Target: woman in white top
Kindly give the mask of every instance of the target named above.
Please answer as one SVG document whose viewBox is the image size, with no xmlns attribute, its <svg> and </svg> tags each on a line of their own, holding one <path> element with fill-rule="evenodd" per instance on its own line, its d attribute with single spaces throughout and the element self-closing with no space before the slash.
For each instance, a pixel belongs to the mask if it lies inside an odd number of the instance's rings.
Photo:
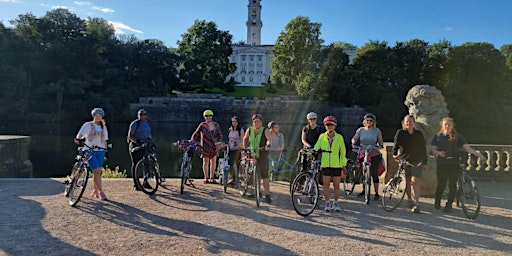
<svg viewBox="0 0 512 256">
<path fill-rule="evenodd" d="M 284 149 L 284 138 L 283 134 L 279 131 L 279 126 L 277 122 L 275 121 L 271 121 L 268 123 L 268 127 L 270 131 L 270 139 L 269 160 L 269 165 L 275 168 L 271 168 L 271 170 L 277 168 L 277 164 L 279 163 L 279 159 Z"/>
<path fill-rule="evenodd" d="M 92 148 L 96 146 L 100 148 L 96 149 L 93 149 L 91 158 L 88 163 L 90 168 L 93 172 L 93 177 L 94 189 L 92 195 L 94 197 L 100 198 L 102 200 L 108 199 L 102 189 L 102 183 L 101 176 L 102 168 L 105 157 L 105 149 L 107 148 L 108 132 L 103 118 L 105 114 L 102 108 L 95 108 L 90 112 L 94 120 L 84 123 L 76 136 L 74 140 L 76 144 L 80 144 L 80 140 L 85 139 L 85 144 Z"/>
<path fill-rule="evenodd" d="M 234 185 L 235 179 L 235 173 L 237 165 L 240 160 L 241 152 L 242 139 L 244 136 L 244 130 L 239 123 L 239 119 L 236 115 L 231 118 L 231 123 L 230 127 L 228 131 L 228 143 L 230 149 L 228 155 L 231 169 L 230 171 L 231 179 L 229 184 Z"/>
</svg>

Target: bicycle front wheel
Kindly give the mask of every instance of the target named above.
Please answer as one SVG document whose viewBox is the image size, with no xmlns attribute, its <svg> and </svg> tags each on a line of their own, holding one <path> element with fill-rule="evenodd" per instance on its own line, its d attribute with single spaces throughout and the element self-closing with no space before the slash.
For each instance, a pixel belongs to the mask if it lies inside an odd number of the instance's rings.
<svg viewBox="0 0 512 256">
<path fill-rule="evenodd" d="M 365 203 L 368 204 L 370 203 L 371 187 L 371 183 L 370 168 L 369 166 L 365 166 L 364 173 L 364 190 L 365 194 L 364 195 L 365 199 Z"/>
<path fill-rule="evenodd" d="M 261 199 L 261 190 L 260 192 L 261 186 L 261 179 L 258 171 L 256 167 L 255 167 L 253 171 L 253 179 L 255 198 L 256 204 L 259 208 L 260 205 Z"/>
<path fill-rule="evenodd" d="M 88 169 L 84 166 L 83 166 L 78 170 L 80 171 L 76 172 L 72 180 L 70 185 L 68 197 L 69 201 L 69 205 L 74 207 L 79 201 L 83 195 L 84 192 L 88 181 L 89 175 Z"/>
<path fill-rule="evenodd" d="M 348 196 L 352 195 L 354 189 L 356 184 L 357 179 L 356 174 L 357 176 L 357 168 L 353 166 L 352 167 L 347 169 L 347 175 L 343 181 L 343 188 L 346 195 Z"/>
<path fill-rule="evenodd" d="M 477 218 L 479 214 L 481 205 L 480 202 L 480 194 L 475 182 L 471 177 L 466 174 L 462 174 L 462 175 L 459 179 L 458 183 L 459 189 L 459 195 L 462 208 L 464 213 L 467 218 L 473 220 Z"/>
<path fill-rule="evenodd" d="M 311 214 L 315 209 L 317 207 L 319 195 L 319 186 L 317 182 L 313 178 L 311 173 L 307 172 L 302 172 L 295 178 L 292 184 L 292 191 L 291 198 L 294 209 L 299 215 L 303 216 L 307 216 Z"/>
<path fill-rule="evenodd" d="M 224 193 L 227 193 L 228 181 L 229 173 L 230 169 L 229 165 L 223 165 L 222 168 L 222 182 L 224 190 Z"/>
<path fill-rule="evenodd" d="M 238 176 L 237 174 L 238 183 L 237 181 L 239 192 L 241 196 L 245 196 L 247 192 L 248 186 L 248 174 L 247 165 L 243 164 L 239 164 L 239 165 L 237 169 Z"/>
<path fill-rule="evenodd" d="M 155 168 L 155 164 L 152 160 L 142 159 L 136 164 L 135 171 L 135 180 L 136 184 L 140 190 L 149 195 L 153 195 L 157 191 L 159 184 L 159 178 Z"/>
<path fill-rule="evenodd" d="M 388 182 L 385 186 L 383 190 L 382 198 L 381 203 L 383 207 L 386 211 L 391 211 L 395 209 L 400 205 L 404 198 L 406 191 L 406 181 L 404 175 L 398 175 L 400 176 L 395 176 L 390 180 Z"/>
</svg>

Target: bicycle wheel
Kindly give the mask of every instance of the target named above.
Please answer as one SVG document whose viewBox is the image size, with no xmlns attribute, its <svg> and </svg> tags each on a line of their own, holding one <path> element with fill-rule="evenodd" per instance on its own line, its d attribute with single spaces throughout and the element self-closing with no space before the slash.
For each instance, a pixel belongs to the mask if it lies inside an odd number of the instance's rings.
<svg viewBox="0 0 512 256">
<path fill-rule="evenodd" d="M 64 193 L 65 197 L 68 197 L 70 192 L 71 186 L 73 182 L 73 177 L 75 177 L 77 176 L 79 171 L 80 171 L 80 164 L 79 162 L 75 162 L 69 175 L 64 183 L 65 185 L 65 189 Z"/>
<path fill-rule="evenodd" d="M 239 164 L 239 165 L 237 169 L 238 176 L 237 174 L 238 180 L 238 186 L 239 192 L 241 196 L 245 196 L 247 192 L 248 186 L 248 178 L 247 165 L 241 164 Z"/>
<path fill-rule="evenodd" d="M 477 218 L 479 214 L 481 205 L 480 202 L 480 194 L 475 182 L 471 177 L 466 174 L 462 174 L 458 181 L 459 191 L 460 200 L 463 211 L 466 217 L 473 220 Z"/>
<path fill-rule="evenodd" d="M 292 191 L 291 198 L 294 209 L 299 215 L 303 216 L 307 216 L 311 214 L 315 209 L 318 203 L 319 193 L 319 186 L 317 182 L 313 178 L 310 172 L 303 172 L 298 175 L 294 180 L 292 186 Z"/>
<path fill-rule="evenodd" d="M 406 183 L 405 176 L 401 175 L 392 177 L 385 186 L 383 190 L 382 198 L 381 203 L 383 207 L 386 211 L 391 211 L 395 209 L 400 205 L 403 200 L 406 193 Z"/>
<path fill-rule="evenodd" d="M 157 191 L 159 184 L 159 178 L 156 173 L 155 164 L 152 160 L 145 159 L 141 159 L 136 165 L 135 170 L 135 180 L 136 184 L 140 190 L 149 195 L 153 195 Z"/>
<path fill-rule="evenodd" d="M 230 169 L 229 165 L 223 165 L 222 172 L 222 182 L 224 190 L 224 193 L 227 193 L 228 181 L 229 173 Z"/>
<path fill-rule="evenodd" d="M 187 160 L 185 155 L 181 165 L 180 172 L 181 181 L 180 186 L 180 194 L 183 194 L 184 190 L 188 177 L 188 175 L 190 171 L 190 165 Z"/>
<path fill-rule="evenodd" d="M 261 199 L 260 184 L 261 181 L 260 176 L 258 171 L 255 166 L 253 170 L 253 176 L 252 174 L 253 179 L 254 191 L 255 195 L 254 196 L 256 203 L 256 204 L 259 208 Z"/>
<path fill-rule="evenodd" d="M 88 168 L 84 166 L 82 166 L 73 178 L 71 183 L 68 197 L 69 201 L 69 205 L 73 206 L 74 207 L 79 201 L 83 195 L 84 192 L 86 187 L 89 176 Z"/>
<path fill-rule="evenodd" d="M 293 169 L 288 172 L 283 174 L 283 176 L 285 176 L 284 180 L 289 182 L 289 188 L 290 194 L 292 191 L 292 186 L 293 182 L 297 176 L 299 174 L 304 171 L 303 168 L 302 164 L 300 159 L 298 160 L 297 160 L 293 168 Z"/>
<path fill-rule="evenodd" d="M 368 204 L 370 203 L 371 181 L 370 172 L 370 168 L 368 165 L 363 168 L 365 168 L 364 171 L 364 190 L 365 194 L 364 195 L 365 199 L 365 203 Z"/>
<path fill-rule="evenodd" d="M 348 196 L 352 195 L 353 192 L 355 187 L 359 182 L 358 181 L 359 177 L 357 177 L 358 171 L 356 167 L 352 166 L 351 168 L 347 169 L 347 175 L 345 179 L 343 181 L 343 188 L 346 195 Z"/>
</svg>

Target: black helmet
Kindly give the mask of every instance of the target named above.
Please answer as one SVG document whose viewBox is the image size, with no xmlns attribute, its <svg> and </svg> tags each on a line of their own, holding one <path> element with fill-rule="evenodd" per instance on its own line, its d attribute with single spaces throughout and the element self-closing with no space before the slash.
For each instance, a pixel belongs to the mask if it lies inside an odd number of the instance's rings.
<svg viewBox="0 0 512 256">
<path fill-rule="evenodd" d="M 371 113 L 367 113 L 366 115 L 365 113 L 363 120 L 367 119 L 368 118 L 372 118 L 375 122 L 376 120 L 376 116 L 375 115 Z"/>
</svg>

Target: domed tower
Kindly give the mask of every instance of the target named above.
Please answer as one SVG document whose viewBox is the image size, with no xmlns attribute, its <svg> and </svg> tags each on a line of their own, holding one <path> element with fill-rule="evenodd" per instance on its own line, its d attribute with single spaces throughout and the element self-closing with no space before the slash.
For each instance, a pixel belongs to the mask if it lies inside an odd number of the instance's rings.
<svg viewBox="0 0 512 256">
<path fill-rule="evenodd" d="M 247 44 L 255 46 L 256 45 L 261 45 L 261 31 L 262 27 L 261 14 L 262 7 L 260 3 L 262 0 L 248 0 L 248 19 L 246 23 L 247 29 Z"/>
</svg>

